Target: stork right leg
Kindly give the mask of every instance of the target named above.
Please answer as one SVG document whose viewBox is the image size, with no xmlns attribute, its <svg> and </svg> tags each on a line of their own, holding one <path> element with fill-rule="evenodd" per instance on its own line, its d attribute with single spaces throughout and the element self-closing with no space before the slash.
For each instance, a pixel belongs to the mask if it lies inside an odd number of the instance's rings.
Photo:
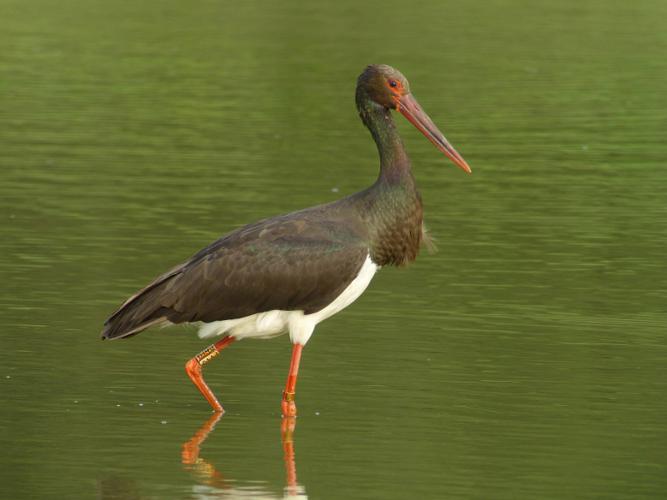
<svg viewBox="0 0 667 500">
<path fill-rule="evenodd" d="M 285 388 L 281 404 L 282 413 L 283 417 L 295 417 L 297 413 L 295 401 L 295 391 L 299 367 L 303 345 L 296 342 L 293 346 L 291 362 Z"/>
<path fill-rule="evenodd" d="M 185 366 L 186 372 L 192 381 L 212 407 L 215 412 L 224 413 L 224 409 L 204 380 L 202 373 L 202 366 L 218 355 L 220 351 L 226 347 L 235 340 L 234 337 L 228 336 L 208 347 L 200 353 L 188 361 Z"/>
</svg>

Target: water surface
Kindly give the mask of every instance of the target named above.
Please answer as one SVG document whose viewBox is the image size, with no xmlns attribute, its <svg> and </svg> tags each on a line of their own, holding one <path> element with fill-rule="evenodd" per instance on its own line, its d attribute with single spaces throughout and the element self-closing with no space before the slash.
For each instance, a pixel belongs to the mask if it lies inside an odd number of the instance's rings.
<svg viewBox="0 0 667 500">
<path fill-rule="evenodd" d="M 666 142 L 667 8 L 664 2 L 565 1 L 537 6 L 532 2 L 336 2 L 332 5 L 259 2 L 60 2 L 4 0 L 0 6 L 0 381 L 1 496 L 8 498 L 278 498 L 663 498 L 667 490 L 667 268 Z M 279 400 L 291 350 L 287 339 L 239 342 L 206 369 L 206 377 L 229 411 L 218 423 L 183 372 L 183 363 L 206 345 L 187 327 L 148 332 L 123 342 L 99 342 L 102 321 L 129 294 L 227 231 L 256 219 L 335 199 L 370 185 L 377 173 L 376 151 L 354 110 L 355 77 L 371 61 L 392 64 L 406 73 L 420 102 L 474 169 L 466 177 L 405 122 L 400 124 L 424 199 L 427 223 L 440 249 L 405 270 L 383 269 L 353 307 L 320 325 L 304 353 L 298 391 L 299 417 L 293 435 L 281 427 Z"/>
</svg>

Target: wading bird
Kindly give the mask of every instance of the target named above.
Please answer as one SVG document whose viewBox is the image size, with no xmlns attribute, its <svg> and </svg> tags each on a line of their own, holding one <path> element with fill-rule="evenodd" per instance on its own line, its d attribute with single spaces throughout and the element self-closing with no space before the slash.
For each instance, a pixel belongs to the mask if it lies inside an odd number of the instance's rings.
<svg viewBox="0 0 667 500">
<path fill-rule="evenodd" d="M 441 151 L 463 170 L 470 173 L 470 168 L 421 108 L 411 93 L 408 82 L 400 72 L 386 65 L 370 65 L 359 76 L 356 89 L 356 104 L 362 121 L 370 131 L 379 151 L 380 173 L 375 183 L 366 189 L 334 202 L 263 220 L 240 228 L 222 237 L 187 260 L 159 277 L 131 297 L 105 321 L 102 339 L 116 339 L 132 336 L 151 326 L 178 323 L 198 323 L 200 338 L 223 337 L 186 363 L 186 372 L 217 413 L 224 409 L 203 379 L 202 367 L 233 341 L 248 338 L 270 338 L 288 333 L 293 346 L 291 362 L 281 405 L 283 416 L 296 416 L 295 390 L 302 349 L 311 336 L 317 324 L 351 304 L 367 287 L 377 270 L 387 265 L 402 266 L 414 260 L 424 239 L 422 202 L 411 169 L 411 165 L 392 118 L 391 109 L 400 112 Z"/>
</svg>

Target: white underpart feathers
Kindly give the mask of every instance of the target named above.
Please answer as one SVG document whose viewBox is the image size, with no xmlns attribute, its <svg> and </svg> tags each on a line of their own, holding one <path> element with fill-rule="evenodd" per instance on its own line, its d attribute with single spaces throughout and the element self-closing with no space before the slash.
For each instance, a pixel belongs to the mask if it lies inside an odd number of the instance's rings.
<svg viewBox="0 0 667 500">
<path fill-rule="evenodd" d="M 269 338 L 281 335 L 289 332 L 291 342 L 305 345 L 312 334 L 316 325 L 345 308 L 357 299 L 367 287 L 379 268 L 368 255 L 357 276 L 335 300 L 318 312 L 307 314 L 299 310 L 294 311 L 272 310 L 236 319 L 219 321 L 203 324 L 198 333 L 201 338 L 209 338 L 225 334 L 239 339 L 248 338 Z"/>
</svg>

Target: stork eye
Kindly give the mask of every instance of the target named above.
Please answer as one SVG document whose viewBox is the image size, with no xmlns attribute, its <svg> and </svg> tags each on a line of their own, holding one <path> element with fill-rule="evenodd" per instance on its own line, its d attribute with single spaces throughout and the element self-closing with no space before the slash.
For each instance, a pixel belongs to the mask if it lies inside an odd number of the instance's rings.
<svg viewBox="0 0 667 500">
<path fill-rule="evenodd" d="M 396 86 L 397 88 L 398 84 L 395 80 L 390 80 L 389 83 L 390 86 L 395 88 Z"/>
</svg>

